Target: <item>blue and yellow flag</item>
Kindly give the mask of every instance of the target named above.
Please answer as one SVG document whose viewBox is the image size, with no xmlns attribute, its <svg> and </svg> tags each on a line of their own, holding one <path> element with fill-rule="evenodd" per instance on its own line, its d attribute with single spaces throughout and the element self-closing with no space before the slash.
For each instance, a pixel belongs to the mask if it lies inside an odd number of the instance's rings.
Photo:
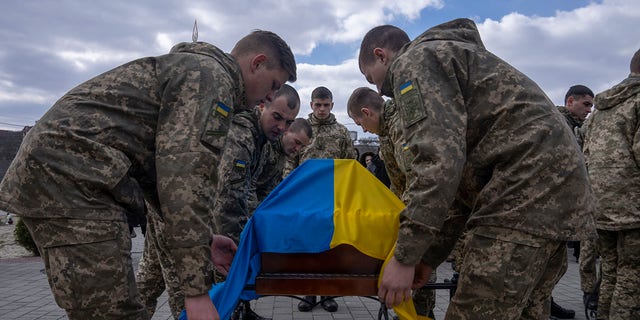
<svg viewBox="0 0 640 320">
<path fill-rule="evenodd" d="M 240 243 L 228 276 L 225 282 L 213 286 L 209 293 L 222 319 L 228 319 L 240 298 L 247 300 L 255 299 L 257 295 L 253 292 L 243 290 L 246 284 L 255 284 L 255 279 L 260 270 L 260 252 L 289 253 L 314 253 L 323 252 L 342 244 L 351 245 L 363 253 L 386 262 L 392 257 L 399 225 L 399 213 L 405 206 L 393 193 L 355 160 L 314 159 L 306 161 L 277 186 L 258 207 L 242 232 Z M 411 299 L 393 310 L 402 319 L 417 319 Z M 186 319 L 184 310 L 180 319 Z"/>
</svg>

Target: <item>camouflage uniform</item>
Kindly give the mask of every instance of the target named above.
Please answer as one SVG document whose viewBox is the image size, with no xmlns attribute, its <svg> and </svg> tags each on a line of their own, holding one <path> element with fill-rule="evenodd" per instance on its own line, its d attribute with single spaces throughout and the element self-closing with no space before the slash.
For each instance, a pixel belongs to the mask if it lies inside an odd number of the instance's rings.
<svg viewBox="0 0 640 320">
<path fill-rule="evenodd" d="M 176 268 L 173 264 L 164 244 L 160 242 L 164 240 L 163 234 L 157 234 L 157 229 L 163 229 L 162 220 L 155 212 L 152 211 L 147 214 L 147 232 L 145 236 L 144 249 L 143 255 L 139 262 L 138 270 L 135 276 L 137 285 L 140 295 L 141 301 L 146 308 L 150 318 L 152 317 L 156 309 L 158 297 L 163 293 L 166 287 L 168 295 L 168 301 L 172 315 L 175 319 L 179 318 L 181 312 L 184 308 L 184 295 L 180 289 L 180 285 L 176 272 Z"/>
<path fill-rule="evenodd" d="M 640 73 L 632 73 L 628 78 L 612 88 L 597 95 L 595 101 L 596 110 L 587 121 L 584 150 L 594 193 L 596 197 L 596 222 L 598 233 L 598 248 L 602 258 L 602 278 L 598 306 L 598 319 L 640 319 L 640 211 L 637 206 L 640 201 L 640 143 L 638 136 L 640 124 Z"/>
<path fill-rule="evenodd" d="M 249 200 L 249 212 L 253 212 L 258 206 L 268 195 L 283 179 L 283 171 L 288 157 L 283 149 L 282 136 L 280 136 L 278 140 L 267 143 L 263 149 L 261 158 L 260 159 L 259 170 L 260 174 L 256 177 L 250 187 L 248 196 Z"/>
<path fill-rule="evenodd" d="M 582 291 L 586 293 L 590 293 L 594 291 L 597 278 L 596 262 L 598 255 L 596 247 L 596 239 L 586 239 L 575 243 L 579 243 L 579 271 Z M 578 118 L 565 107 L 560 105 L 558 109 L 565 117 L 567 123 L 576 136 L 577 142 L 581 151 L 583 147 L 582 130 L 584 121 Z"/>
<path fill-rule="evenodd" d="M 217 233 L 227 236 L 239 243 L 240 235 L 247 221 L 253 213 L 249 208 L 249 191 L 261 173 L 260 160 L 264 148 L 268 141 L 259 124 L 260 112 L 256 107 L 254 111 L 237 114 L 232 121 L 225 149 L 220 162 L 219 171 L 220 180 L 218 184 L 218 195 L 213 210 L 214 220 Z"/>
<path fill-rule="evenodd" d="M 564 124 L 564 119 L 542 91 L 533 81 L 485 49 L 474 22 L 467 19 L 458 19 L 430 29 L 402 48 L 390 66 L 381 89 L 382 93 L 393 98 L 397 106 L 407 147 L 413 154 L 412 171 L 407 173 L 406 207 L 403 211 L 395 255 L 399 262 L 412 265 L 423 259 L 435 268 L 445 259 L 464 228 L 464 220 L 470 233 L 465 249 L 458 289 L 449 306 L 446 319 L 540 319 L 549 313 L 549 299 L 553 286 L 566 270 L 566 241 L 583 239 L 594 235 L 591 192 L 585 166 L 572 134 Z"/>
<path fill-rule="evenodd" d="M 312 138 L 310 144 L 301 150 L 300 154 L 287 158 L 283 175 L 285 177 L 294 169 L 307 159 L 323 158 L 336 159 L 356 159 L 357 155 L 354 145 L 348 130 L 345 126 L 337 122 L 335 116 L 331 113 L 327 119 L 319 119 L 312 113 L 310 112 L 308 120 L 312 127 Z"/>
<path fill-rule="evenodd" d="M 175 46 L 168 55 L 139 59 L 125 64 L 81 84 L 62 97 L 37 123 L 26 136 L 0 187 L 0 208 L 22 216 L 42 254 L 54 297 L 71 319 L 116 318 L 146 319 L 148 315 L 140 302 L 135 284 L 130 252 L 130 240 L 124 212 L 144 214 L 143 195 L 164 223 L 164 227 L 156 232 L 165 236 L 168 253 L 178 262 L 176 271 L 181 290 L 188 296 L 207 294 L 212 282 L 210 250 L 209 203 L 213 201 L 215 188 L 218 178 L 216 172 L 231 115 L 237 107 L 244 108 L 246 99 L 240 69 L 232 57 L 208 43 L 183 43 Z"/>
<path fill-rule="evenodd" d="M 380 145 L 380 150 L 384 159 L 384 164 L 391 181 L 391 189 L 398 197 L 402 199 L 406 186 L 406 172 L 411 171 L 410 164 L 412 161 L 412 155 L 410 151 L 404 148 L 405 144 L 402 135 L 402 130 L 395 105 L 391 99 L 384 102 L 384 109 L 380 121 L 380 131 L 379 135 Z M 435 290 L 418 289 L 413 292 L 414 305 L 419 316 L 428 316 L 435 306 Z M 436 269 L 431 274 L 430 282 L 435 282 L 437 279 Z"/>
</svg>

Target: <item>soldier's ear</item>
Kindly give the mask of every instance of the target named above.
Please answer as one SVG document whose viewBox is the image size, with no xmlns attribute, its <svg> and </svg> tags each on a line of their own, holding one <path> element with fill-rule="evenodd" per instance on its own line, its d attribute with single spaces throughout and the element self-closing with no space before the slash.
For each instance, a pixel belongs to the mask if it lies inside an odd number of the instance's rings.
<svg viewBox="0 0 640 320">
<path fill-rule="evenodd" d="M 376 61 L 380 61 L 382 64 L 386 64 L 387 59 L 388 61 L 388 56 L 386 51 L 382 48 L 377 47 L 373 49 L 373 53 Z"/>
<path fill-rule="evenodd" d="M 267 56 L 265 54 L 259 53 L 261 54 L 258 54 L 251 59 L 251 70 L 255 72 L 260 66 L 266 67 Z"/>
</svg>

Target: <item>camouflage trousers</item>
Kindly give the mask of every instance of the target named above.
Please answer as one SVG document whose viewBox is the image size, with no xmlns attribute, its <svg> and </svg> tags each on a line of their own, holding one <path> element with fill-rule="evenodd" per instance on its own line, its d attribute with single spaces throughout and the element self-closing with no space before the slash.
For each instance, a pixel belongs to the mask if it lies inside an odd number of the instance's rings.
<svg viewBox="0 0 640 320">
<path fill-rule="evenodd" d="M 582 291 L 586 293 L 590 293 L 594 291 L 597 280 L 597 271 L 596 264 L 598 256 L 596 239 L 588 239 L 580 241 L 579 271 Z"/>
<path fill-rule="evenodd" d="M 636 229 L 617 231 L 609 231 L 598 229 L 598 249 L 601 255 L 602 267 L 602 280 L 599 295 L 597 319 L 625 320 L 632 319 L 640 319 L 640 229 Z"/>
<path fill-rule="evenodd" d="M 413 291 L 413 300 L 417 315 L 422 316 L 428 316 L 435 306 L 436 294 L 435 290 L 420 288 Z M 437 273 L 434 269 L 429 280 L 429 283 L 435 283 L 437 280 Z"/>
<path fill-rule="evenodd" d="M 162 223 L 159 218 L 150 213 L 148 219 L 143 256 L 140 261 L 136 275 L 136 281 L 142 302 L 151 317 L 155 312 L 158 298 L 166 288 L 168 295 L 168 301 L 173 317 L 177 320 L 184 307 L 184 298 L 172 260 L 166 252 L 162 248 L 162 244 L 159 240 L 163 239 L 162 235 L 158 235 L 158 230 Z"/>
<path fill-rule="evenodd" d="M 57 304 L 65 310 L 69 319 L 121 319 L 144 320 L 150 318 L 140 301 L 135 282 L 131 256 L 131 241 L 128 226 L 123 214 L 123 221 L 106 221 L 71 219 L 39 219 L 27 218 L 23 219 L 41 253 L 50 287 Z"/>
<path fill-rule="evenodd" d="M 499 319 L 504 320 L 515 319 L 548 320 L 550 312 L 550 298 L 553 288 L 567 270 L 566 249 L 566 242 L 545 239 L 511 229 L 492 227 L 476 227 L 470 230 L 466 239 L 457 290 L 449 305 L 445 318 L 446 320 L 469 319 Z"/>
</svg>

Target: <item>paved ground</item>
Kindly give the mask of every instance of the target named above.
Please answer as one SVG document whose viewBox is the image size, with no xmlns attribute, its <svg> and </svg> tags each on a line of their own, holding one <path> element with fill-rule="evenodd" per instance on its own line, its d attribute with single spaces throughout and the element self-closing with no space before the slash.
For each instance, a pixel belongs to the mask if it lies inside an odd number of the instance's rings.
<svg viewBox="0 0 640 320">
<path fill-rule="evenodd" d="M 56 305 L 50 291 L 40 257 L 26 258 L 0 259 L 0 319 L 66 319 L 65 312 Z M 339 310 L 334 313 L 328 313 L 318 306 L 311 313 L 302 313 L 297 311 L 297 300 L 285 297 L 264 297 L 252 303 L 258 314 L 278 320 L 301 319 L 313 320 L 348 319 L 377 319 L 378 302 L 363 297 L 345 297 L 336 299 L 339 305 Z M 555 289 L 553 295 L 556 301 L 564 307 L 576 310 L 576 319 L 586 319 L 582 306 L 582 296 L 579 284 L 578 265 L 573 257 L 569 255 L 569 264 L 567 272 Z M 443 319 L 449 300 L 448 291 L 439 290 L 437 298 L 436 319 Z M 172 319 L 166 299 L 166 293 L 160 297 L 157 312 L 152 319 Z M 140 259 L 143 245 L 143 238 L 139 236 L 133 239 L 133 256 L 135 263 Z M 451 270 L 448 264 L 444 264 L 438 270 L 438 283 L 451 276 Z M 137 233 L 141 235 L 138 228 Z"/>
</svg>

